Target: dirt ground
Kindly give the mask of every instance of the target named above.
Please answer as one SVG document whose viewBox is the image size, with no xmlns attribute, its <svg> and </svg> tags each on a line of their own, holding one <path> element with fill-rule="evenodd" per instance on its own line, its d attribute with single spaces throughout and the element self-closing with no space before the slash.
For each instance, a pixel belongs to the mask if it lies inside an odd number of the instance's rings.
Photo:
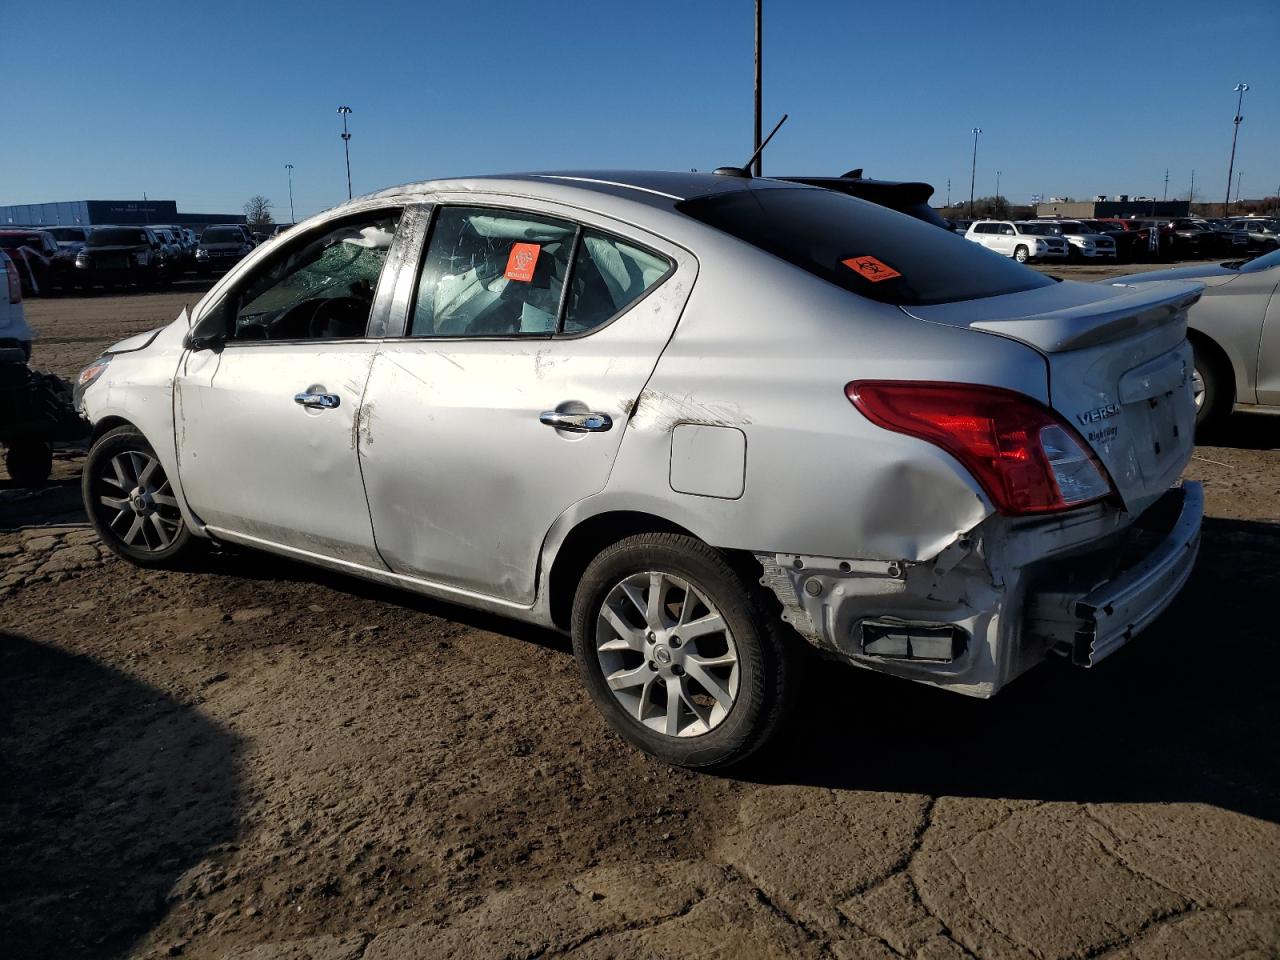
<svg viewBox="0 0 1280 960">
<path fill-rule="evenodd" d="M 419 957 L 548 957 L 1127 958 L 1280 957 L 1280 678 L 1270 601 L 1280 590 L 1280 418 L 1237 418 L 1213 446 L 1199 447 L 1187 475 L 1205 481 L 1209 512 L 1198 569 L 1176 605 L 1140 638 L 1092 672 L 1048 663 L 984 703 L 841 667 L 815 670 L 785 745 L 735 776 L 695 775 L 654 764 L 609 733 L 577 681 L 565 638 L 252 553 L 217 552 L 184 572 L 143 572 L 109 557 L 85 525 L 76 485 L 79 451 L 60 451 L 55 482 L 39 491 L 17 489 L 0 473 L 0 956 L 11 958 L 193 957 L 238 960 L 401 960 Z M 201 295 L 196 285 L 164 294 L 28 301 L 38 366 L 70 376 L 109 343 L 169 320 Z M 1058 272 L 1094 279 L 1106 271 L 1086 266 Z"/>
</svg>

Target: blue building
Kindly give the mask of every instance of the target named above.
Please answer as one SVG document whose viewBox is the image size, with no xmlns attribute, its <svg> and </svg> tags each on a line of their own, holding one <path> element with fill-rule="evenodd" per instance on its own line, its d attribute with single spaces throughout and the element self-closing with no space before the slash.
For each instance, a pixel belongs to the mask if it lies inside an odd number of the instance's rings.
<svg viewBox="0 0 1280 960">
<path fill-rule="evenodd" d="M 27 226 L 129 224 L 177 224 L 198 230 L 209 223 L 246 223 L 244 214 L 211 214 L 178 212 L 175 200 L 81 200 L 72 201 L 0 206 L 0 227 Z"/>
</svg>

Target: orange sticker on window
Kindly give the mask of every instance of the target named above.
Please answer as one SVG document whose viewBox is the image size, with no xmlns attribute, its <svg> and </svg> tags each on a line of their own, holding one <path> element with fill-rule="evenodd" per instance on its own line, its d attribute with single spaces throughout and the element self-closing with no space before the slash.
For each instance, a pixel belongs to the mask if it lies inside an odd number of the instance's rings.
<svg viewBox="0 0 1280 960">
<path fill-rule="evenodd" d="M 873 256 L 861 256 L 843 260 L 842 263 L 866 279 L 872 282 L 878 282 L 901 276 L 900 272 L 895 270 Z"/>
<path fill-rule="evenodd" d="M 532 243 L 516 243 L 511 250 L 505 272 L 506 279 L 515 281 L 528 282 L 532 280 L 538 257 L 540 253 L 540 245 Z"/>
</svg>

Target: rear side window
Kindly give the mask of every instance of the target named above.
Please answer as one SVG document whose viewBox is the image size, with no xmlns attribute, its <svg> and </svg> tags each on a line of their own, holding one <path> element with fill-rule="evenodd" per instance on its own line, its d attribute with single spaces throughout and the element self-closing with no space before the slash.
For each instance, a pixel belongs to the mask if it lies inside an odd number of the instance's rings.
<svg viewBox="0 0 1280 960">
<path fill-rule="evenodd" d="M 586 229 L 582 234 L 574 262 L 563 328 L 565 334 L 581 334 L 604 324 L 627 309 L 663 280 L 672 268 L 670 262 L 659 255 L 598 231 Z"/>
<path fill-rule="evenodd" d="M 734 191 L 680 202 L 676 208 L 689 216 L 774 255 L 814 275 L 867 298 L 896 305 L 927 305 L 991 297 L 1051 285 L 1054 280 L 952 234 L 914 219 L 852 197 L 817 189 L 769 187 Z"/>
</svg>

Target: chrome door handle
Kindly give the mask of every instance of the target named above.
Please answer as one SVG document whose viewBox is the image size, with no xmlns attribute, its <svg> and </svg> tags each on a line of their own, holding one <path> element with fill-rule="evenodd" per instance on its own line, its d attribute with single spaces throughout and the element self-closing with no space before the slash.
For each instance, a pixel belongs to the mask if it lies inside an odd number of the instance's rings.
<svg viewBox="0 0 1280 960">
<path fill-rule="evenodd" d="M 324 409 L 331 409 L 340 406 L 340 397 L 335 394 L 302 392 L 294 395 L 294 402 L 305 407 Z"/>
<path fill-rule="evenodd" d="M 606 414 L 600 413 L 566 413 L 555 411 L 547 411 L 540 414 L 539 420 L 543 424 L 571 432 L 604 432 L 610 430 L 612 426 L 612 418 Z"/>
</svg>

